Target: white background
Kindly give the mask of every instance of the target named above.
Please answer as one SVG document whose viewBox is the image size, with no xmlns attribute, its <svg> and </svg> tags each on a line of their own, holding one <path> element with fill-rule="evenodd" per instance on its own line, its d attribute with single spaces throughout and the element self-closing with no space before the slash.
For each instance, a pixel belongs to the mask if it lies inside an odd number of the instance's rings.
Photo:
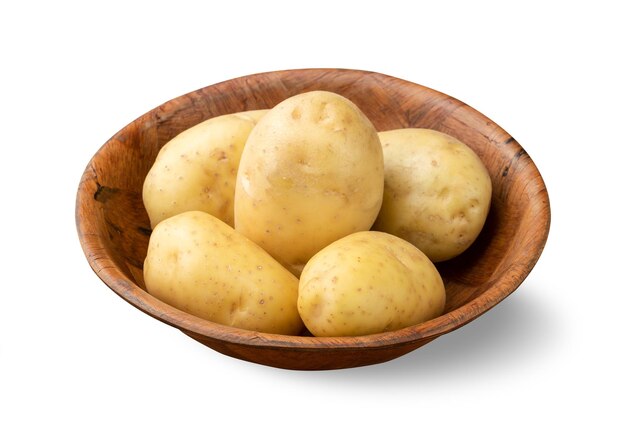
<svg viewBox="0 0 626 439">
<path fill-rule="evenodd" d="M 626 33 L 617 2 L 517 2 L 517 7 L 503 6 L 504 2 L 417 2 L 410 8 L 392 0 L 345 5 L 338 0 L 280 4 L 269 0 L 255 3 L 151 2 L 19 2 L 19 6 L 0 6 L 0 143 L 0 259 L 0 437 L 296 437 L 544 437 L 552 436 L 624 437 L 624 332 L 624 194 L 626 70 L 624 66 Z M 356 369 L 326 372 L 300 372 L 275 369 L 224 357 L 135 309 L 111 292 L 89 268 L 78 242 L 74 220 L 75 193 L 85 164 L 107 139 L 132 120 L 169 99 L 216 82 L 256 72 L 303 67 L 342 67 L 377 71 L 425 85 L 458 98 L 490 117 L 518 140 L 537 164 L 548 186 L 553 214 L 549 242 L 536 268 L 514 294 L 478 320 L 390 363 Z"/>
</svg>

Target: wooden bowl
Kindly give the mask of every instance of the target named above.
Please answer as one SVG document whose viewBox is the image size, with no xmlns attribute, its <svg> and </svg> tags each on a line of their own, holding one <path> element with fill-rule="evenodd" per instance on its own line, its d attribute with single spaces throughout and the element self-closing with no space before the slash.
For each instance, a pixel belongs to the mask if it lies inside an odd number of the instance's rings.
<svg viewBox="0 0 626 439">
<path fill-rule="evenodd" d="M 129 124 L 102 146 L 87 166 L 79 186 L 76 205 L 76 223 L 83 250 L 93 270 L 115 292 L 135 307 L 223 354 L 261 364 L 290 369 L 336 369 L 379 363 L 398 357 L 468 323 L 493 307 L 517 288 L 537 262 L 548 236 L 550 217 L 548 194 L 539 172 L 526 152 L 509 134 L 482 114 L 454 98 L 422 86 L 382 74 L 363 71 L 328 69 L 308 69 L 263 73 L 230 80 L 192 92 L 163 104 Z M 349 98 L 363 110 L 379 131 L 407 127 L 425 127 L 448 133 L 471 147 L 485 163 L 493 182 L 492 206 L 485 227 L 476 242 L 462 255 L 438 266 L 445 282 L 447 297 L 445 313 L 436 319 L 397 331 L 358 337 L 336 337 L 284 336 L 237 329 L 206 321 L 169 306 L 147 293 L 141 272 L 151 230 L 141 195 L 143 181 L 160 148 L 178 133 L 210 117 L 247 110 L 268 108 L 293 95 L 312 90 L 329 90 Z"/>
</svg>

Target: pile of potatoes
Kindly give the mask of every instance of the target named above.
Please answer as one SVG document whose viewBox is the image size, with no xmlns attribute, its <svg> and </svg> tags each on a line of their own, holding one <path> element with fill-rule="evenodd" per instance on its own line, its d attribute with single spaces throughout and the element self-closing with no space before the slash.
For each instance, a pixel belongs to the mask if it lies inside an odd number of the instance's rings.
<svg viewBox="0 0 626 439">
<path fill-rule="evenodd" d="M 446 296 L 443 282 L 433 262 L 448 260 L 466 250 L 481 232 L 491 201 L 491 182 L 485 166 L 469 147 L 441 132 L 416 127 L 379 133 L 357 105 L 340 95 L 324 91 L 314 91 L 290 97 L 269 110 L 250 111 L 212 118 L 188 129 L 167 143 L 160 151 L 144 182 L 143 200 L 153 228 L 144 265 L 144 277 L 147 290 L 162 301 L 191 314 L 221 324 L 267 333 L 294 335 L 303 333 L 304 325 L 313 336 L 357 336 L 396 330 L 435 318 L 444 311 Z"/>
</svg>

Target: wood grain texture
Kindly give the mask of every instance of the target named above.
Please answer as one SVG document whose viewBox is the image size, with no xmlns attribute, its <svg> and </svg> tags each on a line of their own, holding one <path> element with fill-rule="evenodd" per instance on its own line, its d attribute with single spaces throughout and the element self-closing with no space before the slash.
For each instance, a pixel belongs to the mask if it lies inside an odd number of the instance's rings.
<svg viewBox="0 0 626 439">
<path fill-rule="evenodd" d="M 354 367 L 391 360 L 468 323 L 493 307 L 516 289 L 535 265 L 547 240 L 550 222 L 550 208 L 546 188 L 538 170 L 524 149 L 506 132 L 482 114 L 454 98 L 422 86 L 378 73 L 335 69 L 307 69 L 264 73 L 230 80 L 195 91 L 167 102 L 129 124 L 102 146 L 87 166 L 79 185 L 76 203 L 76 223 L 83 250 L 93 270 L 115 292 L 138 309 L 172 326 L 221 353 L 245 360 L 282 368 L 315 370 Z M 406 127 L 432 128 L 454 136 L 472 148 L 485 163 L 493 183 L 492 207 L 485 226 L 476 242 L 461 256 L 437 265 L 444 279 L 448 299 L 444 315 L 431 321 L 397 331 L 367 336 L 326 338 L 281 336 L 236 329 L 205 321 L 160 302 L 145 291 L 142 269 L 150 233 L 150 224 L 141 199 L 142 183 L 160 148 L 178 133 L 208 118 L 228 113 L 272 107 L 290 96 L 312 90 L 327 90 L 341 94 L 356 103 L 380 131 Z"/>
</svg>

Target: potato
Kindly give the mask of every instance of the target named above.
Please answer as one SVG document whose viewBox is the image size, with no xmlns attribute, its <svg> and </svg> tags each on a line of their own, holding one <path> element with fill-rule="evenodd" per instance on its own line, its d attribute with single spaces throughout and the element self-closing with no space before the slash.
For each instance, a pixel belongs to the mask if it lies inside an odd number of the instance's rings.
<svg viewBox="0 0 626 439">
<path fill-rule="evenodd" d="M 168 142 L 160 151 L 144 182 L 143 191 L 143 201 L 153 228 L 161 221 L 174 215 L 187 211 L 198 210 L 210 213 L 228 224 L 233 226 L 233 202 L 237 168 L 245 142 L 251 130 L 267 110 L 257 110 L 226 115 L 209 119 L 184 131 Z"/>
<path fill-rule="evenodd" d="M 402 239 L 382 232 L 366 231 L 352 234 L 329 245 L 309 260 L 302 273 L 299 286 L 298 309 L 307 329 L 316 336 L 359 336 L 401 329 L 439 316 L 443 311 L 446 299 L 443 281 L 433 263 L 418 249 Z"/>
<path fill-rule="evenodd" d="M 235 229 L 258 244 L 296 275 L 313 255 L 332 242 L 353 232 L 370 229 L 381 206 L 384 181 L 384 168 L 382 150 L 375 128 L 364 114 L 349 100 L 339 95 L 323 91 L 314 91 L 290 97 L 270 110 L 251 132 L 242 155 L 235 189 Z"/>
<path fill-rule="evenodd" d="M 144 265 L 144 278 L 148 292 L 157 298 L 181 310 L 210 321 L 239 328 L 275 334 L 298 335 L 303 327 L 297 309 L 298 279 L 255 244 L 236 232 L 229 226 L 209 214 L 197 210 L 176 215 L 160 222 L 155 228 L 150 238 L 147 256 Z"/>
<path fill-rule="evenodd" d="M 383 202 L 380 213 L 373 228 L 398 236 L 410 242 L 420 249 L 434 262 L 451 259 L 466 250 L 475 240 L 483 227 L 489 210 L 492 191 L 491 181 L 488 172 L 478 156 L 467 146 L 451 136 L 429 129 L 408 128 L 389 131 L 379 133 L 384 152 L 385 166 L 385 189 Z"/>
</svg>

